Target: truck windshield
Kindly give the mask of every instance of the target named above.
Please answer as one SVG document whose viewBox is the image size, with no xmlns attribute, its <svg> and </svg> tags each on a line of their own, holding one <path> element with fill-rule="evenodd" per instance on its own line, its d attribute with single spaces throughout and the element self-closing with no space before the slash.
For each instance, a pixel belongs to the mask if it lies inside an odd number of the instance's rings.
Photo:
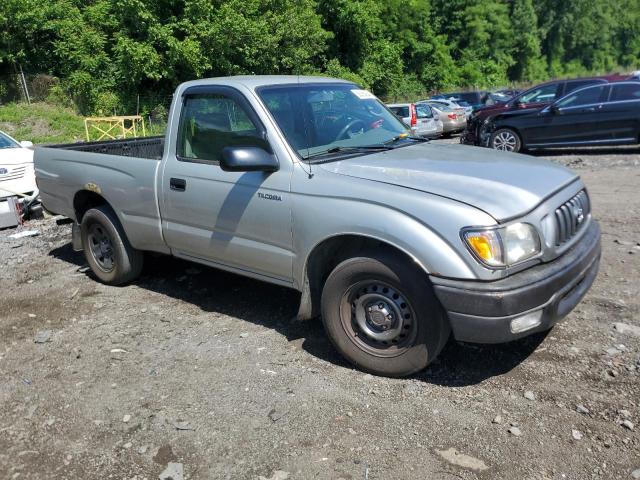
<svg viewBox="0 0 640 480">
<path fill-rule="evenodd" d="M 0 149 L 11 148 L 16 148 L 21 146 L 9 137 L 1 132 L 0 133 Z"/>
<path fill-rule="evenodd" d="M 289 143 L 304 160 L 325 151 L 344 152 L 347 146 L 351 152 L 355 151 L 354 147 L 367 147 L 384 144 L 400 136 L 409 134 L 408 128 L 372 94 L 352 84 L 321 84 L 298 84 L 263 87 L 258 90 L 258 94 L 271 114 Z"/>
</svg>

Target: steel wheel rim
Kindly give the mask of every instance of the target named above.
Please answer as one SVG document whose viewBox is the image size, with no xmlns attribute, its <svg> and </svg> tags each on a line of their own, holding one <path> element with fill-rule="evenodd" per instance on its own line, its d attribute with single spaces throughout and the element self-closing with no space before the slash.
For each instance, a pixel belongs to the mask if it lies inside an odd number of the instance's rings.
<svg viewBox="0 0 640 480">
<path fill-rule="evenodd" d="M 340 308 L 341 323 L 350 340 L 362 350 L 375 356 L 384 357 L 394 357 L 403 354 L 414 344 L 417 333 L 417 319 L 414 310 L 404 294 L 397 288 L 380 281 L 371 280 L 357 283 L 349 288 L 343 297 Z"/>
<path fill-rule="evenodd" d="M 494 149 L 504 151 L 514 151 L 517 144 L 517 140 L 514 134 L 510 132 L 506 131 L 502 131 L 495 136 L 493 141 Z"/>
<path fill-rule="evenodd" d="M 98 224 L 94 224 L 89 227 L 87 238 L 89 246 L 89 249 L 94 260 L 100 269 L 106 273 L 113 271 L 115 267 L 115 254 L 111 238 L 105 229 L 105 228 Z"/>
</svg>

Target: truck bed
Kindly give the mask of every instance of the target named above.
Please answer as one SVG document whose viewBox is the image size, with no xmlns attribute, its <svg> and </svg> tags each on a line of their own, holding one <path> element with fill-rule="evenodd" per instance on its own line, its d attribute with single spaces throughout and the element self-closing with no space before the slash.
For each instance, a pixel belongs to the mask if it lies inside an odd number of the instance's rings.
<svg viewBox="0 0 640 480">
<path fill-rule="evenodd" d="M 164 144 L 164 137 L 146 137 L 133 139 L 66 144 L 36 147 L 34 154 L 36 176 L 42 202 L 53 212 L 75 219 L 77 206 L 89 195 L 100 195 L 114 209 L 132 245 L 140 250 L 166 251 L 166 246 L 162 237 L 158 201 L 156 191 Z"/>
<path fill-rule="evenodd" d="M 47 145 L 48 148 L 60 149 L 119 156 L 143 158 L 158 160 L 162 158 L 164 146 L 164 136 L 142 137 L 141 138 L 101 141 Z"/>
</svg>

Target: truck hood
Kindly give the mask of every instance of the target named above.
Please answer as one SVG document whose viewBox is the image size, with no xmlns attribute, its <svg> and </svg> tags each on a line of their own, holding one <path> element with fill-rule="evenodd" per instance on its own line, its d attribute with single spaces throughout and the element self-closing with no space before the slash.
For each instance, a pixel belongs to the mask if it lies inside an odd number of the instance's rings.
<svg viewBox="0 0 640 480">
<path fill-rule="evenodd" d="M 534 157 L 463 145 L 423 143 L 348 159 L 321 164 L 321 168 L 332 173 L 400 186 L 456 200 L 480 209 L 489 214 L 499 222 L 520 216 L 530 211 L 548 197 L 578 178 L 576 174 L 561 166 Z"/>
</svg>

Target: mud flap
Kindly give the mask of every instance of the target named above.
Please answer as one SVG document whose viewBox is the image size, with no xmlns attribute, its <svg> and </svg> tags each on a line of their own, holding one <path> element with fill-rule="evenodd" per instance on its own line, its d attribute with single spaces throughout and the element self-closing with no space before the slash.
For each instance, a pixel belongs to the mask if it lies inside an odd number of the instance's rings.
<svg viewBox="0 0 640 480">
<path fill-rule="evenodd" d="M 80 231 L 80 224 L 76 222 L 75 221 L 72 225 L 72 247 L 74 251 L 81 251 L 83 250 Z"/>
</svg>

